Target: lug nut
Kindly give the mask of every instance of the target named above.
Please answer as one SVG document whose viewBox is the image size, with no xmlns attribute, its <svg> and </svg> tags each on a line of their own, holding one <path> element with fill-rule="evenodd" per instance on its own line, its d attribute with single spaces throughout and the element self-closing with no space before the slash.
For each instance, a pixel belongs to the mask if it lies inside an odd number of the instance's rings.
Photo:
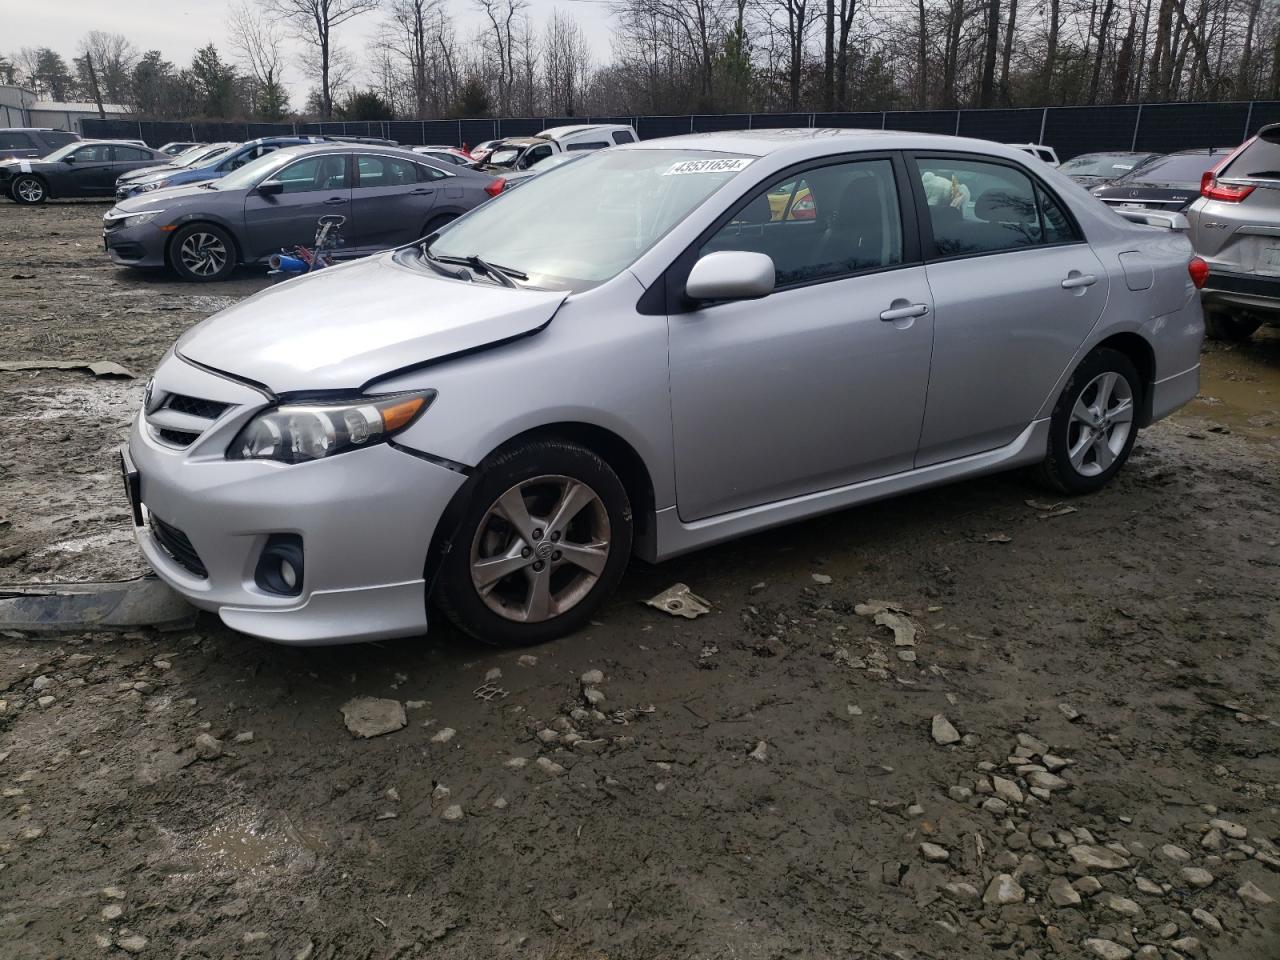
<svg viewBox="0 0 1280 960">
<path fill-rule="evenodd" d="M 561 559 L 562 555 L 560 551 L 554 551 L 551 558 L 554 561 L 558 561 Z"/>
<path fill-rule="evenodd" d="M 558 532 L 553 532 L 549 538 L 554 542 L 558 542 L 561 538 L 561 534 Z"/>
<path fill-rule="evenodd" d="M 529 558 L 532 554 L 532 549 L 528 547 L 524 547 L 521 551 L 522 558 Z"/>
<path fill-rule="evenodd" d="M 541 528 L 537 528 L 532 531 L 532 536 L 534 540 L 540 540 L 542 537 L 544 532 Z"/>
<path fill-rule="evenodd" d="M 532 565 L 534 570 L 539 572 L 543 569 L 545 565 L 543 561 L 539 560 Z"/>
</svg>

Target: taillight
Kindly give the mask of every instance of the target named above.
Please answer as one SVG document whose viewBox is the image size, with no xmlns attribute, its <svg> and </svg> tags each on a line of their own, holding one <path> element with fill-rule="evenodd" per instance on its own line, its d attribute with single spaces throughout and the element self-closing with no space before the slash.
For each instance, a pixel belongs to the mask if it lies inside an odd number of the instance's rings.
<svg viewBox="0 0 1280 960">
<path fill-rule="evenodd" d="M 1188 267 L 1188 271 L 1191 279 L 1196 289 L 1203 289 L 1208 278 L 1210 270 L 1209 264 L 1203 259 L 1198 256 L 1194 256 L 1189 260 Z"/>
<path fill-rule="evenodd" d="M 484 187 L 484 191 L 491 197 L 495 197 L 503 191 L 506 183 L 506 179 L 502 177 L 497 177 Z"/>
<path fill-rule="evenodd" d="M 1200 192 L 1203 197 L 1226 202 L 1239 202 L 1246 198 L 1256 188 L 1252 185 L 1222 183 L 1217 181 L 1215 171 L 1206 171 L 1202 176 Z"/>
</svg>

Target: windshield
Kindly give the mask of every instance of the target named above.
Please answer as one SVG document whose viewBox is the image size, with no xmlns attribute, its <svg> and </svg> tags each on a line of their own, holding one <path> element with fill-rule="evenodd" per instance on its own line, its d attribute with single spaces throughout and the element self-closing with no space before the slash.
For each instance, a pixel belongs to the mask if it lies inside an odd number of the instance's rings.
<svg viewBox="0 0 1280 960">
<path fill-rule="evenodd" d="M 532 178 L 518 190 L 484 204 L 443 230 L 430 248 L 431 256 L 461 258 L 478 256 L 492 264 L 527 275 L 529 284 L 537 287 L 578 291 L 603 283 L 627 268 L 687 215 L 751 163 L 753 159 L 709 151 L 652 149 L 596 152 Z"/>
<path fill-rule="evenodd" d="M 1198 187 L 1202 174 L 1216 165 L 1222 159 L 1223 154 L 1196 154 L 1171 155 L 1159 158 L 1133 171 L 1124 178 L 1127 183 L 1172 183 L 1194 185 Z"/>
<path fill-rule="evenodd" d="M 86 141 L 74 141 L 66 145 L 57 149 L 43 157 L 42 159 L 52 161 L 56 161 L 60 160 L 71 153 L 78 148 L 86 145 Z"/>
<path fill-rule="evenodd" d="M 173 165 L 178 166 L 186 166 L 193 160 L 198 158 L 205 154 L 208 150 L 208 145 L 199 145 L 188 149 L 173 156 L 168 162 Z"/>
<path fill-rule="evenodd" d="M 1280 130 L 1268 130 L 1247 144 L 1230 165 L 1220 172 L 1219 176 L 1243 178 L 1254 177 L 1265 179 L 1280 179 L 1280 144 L 1274 141 Z"/>
<path fill-rule="evenodd" d="M 297 155 L 283 151 L 272 151 L 249 162 L 216 181 L 210 181 L 209 186 L 214 189 L 225 190 L 244 189 L 255 185 L 293 160 L 297 159 Z"/>
<path fill-rule="evenodd" d="M 1123 176 L 1140 166 L 1149 159 L 1149 155 L 1117 154 L 1089 154 L 1072 159 L 1062 164 L 1059 170 L 1069 175 L 1114 178 Z"/>
<path fill-rule="evenodd" d="M 522 147 L 503 147 L 495 150 L 488 156 L 487 161 L 490 165 L 495 165 L 506 166 L 514 164 L 519 157 L 524 148 Z"/>
</svg>

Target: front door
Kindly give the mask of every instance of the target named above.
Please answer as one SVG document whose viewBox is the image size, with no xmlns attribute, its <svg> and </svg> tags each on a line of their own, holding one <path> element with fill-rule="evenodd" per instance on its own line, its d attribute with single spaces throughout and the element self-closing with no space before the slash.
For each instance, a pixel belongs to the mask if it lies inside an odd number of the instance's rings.
<svg viewBox="0 0 1280 960">
<path fill-rule="evenodd" d="M 917 466 L 922 466 L 995 449 L 1012 441 L 1032 422 L 1053 387 L 1100 316 L 1108 295 L 1108 274 L 1059 201 L 1021 166 L 1003 161 L 918 156 L 913 167 L 926 205 L 933 243 L 927 273 L 935 304 L 933 364 Z"/>
<path fill-rule="evenodd" d="M 422 236 L 442 184 L 448 177 L 443 171 L 405 159 L 373 154 L 357 154 L 355 158 L 356 182 L 352 192 L 352 219 L 343 232 L 352 253 L 365 254 L 407 243 Z"/>
<path fill-rule="evenodd" d="M 69 156 L 75 159 L 69 164 L 66 181 L 70 188 L 58 191 L 66 196 L 94 196 L 114 192 L 114 172 L 111 152 L 113 147 L 108 144 L 90 144 L 76 150 Z"/>
<path fill-rule="evenodd" d="M 327 153 L 302 157 L 269 177 L 283 184 L 282 192 L 266 195 L 255 189 L 248 192 L 245 202 L 245 218 L 247 245 L 246 260 L 259 260 L 283 249 L 291 251 L 296 246 L 312 247 L 320 217 L 333 214 L 351 218 L 350 154 Z M 347 228 L 344 223 L 341 234 L 347 237 Z"/>
<path fill-rule="evenodd" d="M 888 156 L 820 165 L 788 175 L 754 193 L 698 251 L 747 250 L 769 254 L 775 265 L 777 290 L 762 300 L 710 304 L 669 317 L 671 397 L 679 516 L 686 522 L 911 469 L 927 393 L 933 323 L 931 298 L 912 232 L 904 235 L 900 197 L 905 168 Z"/>
</svg>

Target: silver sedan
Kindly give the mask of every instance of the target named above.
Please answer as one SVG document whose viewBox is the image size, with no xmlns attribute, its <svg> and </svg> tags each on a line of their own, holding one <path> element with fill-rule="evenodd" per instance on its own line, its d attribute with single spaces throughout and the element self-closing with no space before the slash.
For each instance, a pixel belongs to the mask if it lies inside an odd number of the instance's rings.
<svg viewBox="0 0 1280 960">
<path fill-rule="evenodd" d="M 213 317 L 185 334 L 158 367 L 122 458 L 141 549 L 164 581 L 235 628 L 284 643 L 322 643 L 422 633 L 433 608 L 479 639 L 504 645 L 540 642 L 582 627 L 618 582 L 632 553 L 652 562 L 779 524 L 974 475 L 1030 466 L 1062 494 L 1088 494 L 1104 486 L 1126 461 L 1138 431 L 1197 394 L 1205 265 L 1191 253 L 1182 216 L 1133 212 L 1134 223 L 1019 151 L 984 141 L 891 132 L 808 130 L 686 136 L 602 151 L 547 173 L 455 221 L 425 241 L 280 285 Z"/>
</svg>

